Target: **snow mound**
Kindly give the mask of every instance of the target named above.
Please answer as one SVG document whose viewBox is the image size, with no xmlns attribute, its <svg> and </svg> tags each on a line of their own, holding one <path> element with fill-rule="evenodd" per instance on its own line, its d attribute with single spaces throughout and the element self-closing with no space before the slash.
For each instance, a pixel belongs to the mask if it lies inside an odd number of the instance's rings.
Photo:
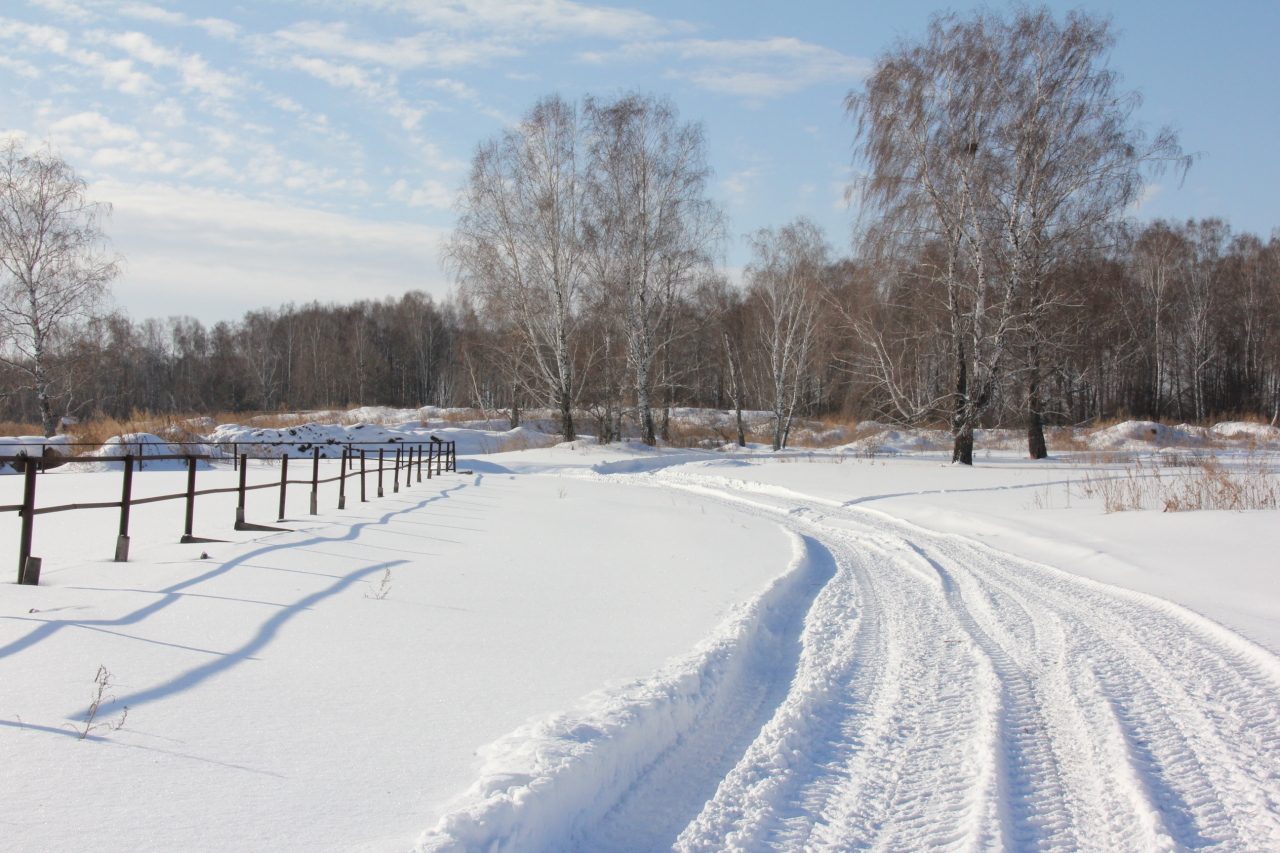
<svg viewBox="0 0 1280 853">
<path fill-rule="evenodd" d="M 1214 425 L 1209 431 L 1215 436 L 1223 439 L 1240 441 L 1269 442 L 1280 441 L 1280 428 L 1266 424 L 1250 422 L 1225 422 Z"/>
<path fill-rule="evenodd" d="M 887 429 L 834 449 L 836 450 L 863 455 L 888 455 L 910 452 L 922 452 L 946 449 L 951 441 L 949 434 L 943 431 L 922 429 L 910 430 Z"/>
<path fill-rule="evenodd" d="M 70 456 L 72 448 L 67 447 L 71 440 L 69 436 L 57 436 L 50 438 L 39 436 L 13 436 L 0 439 L 0 455 L 13 456 Z M 0 474 L 11 474 L 21 472 L 20 463 L 6 463 L 0 466 Z"/>
<path fill-rule="evenodd" d="M 796 536 L 792 564 L 754 600 L 738 607 L 710 638 L 651 677 L 615 690 L 600 691 L 585 698 L 579 709 L 526 725 L 480 751 L 483 761 L 480 778 L 418 843 L 417 853 L 486 853 L 499 850 L 568 850 L 580 829 L 597 823 L 648 768 L 712 713 L 742 714 L 735 700 L 776 668 L 786 633 L 807 609 L 817 588 L 828 579 L 830 568 L 811 558 L 806 542 Z"/>
<path fill-rule="evenodd" d="M 1203 438 L 1188 431 L 1185 425 L 1181 427 L 1174 427 L 1150 421 L 1127 421 L 1101 430 L 1089 436 L 1087 440 L 1090 447 L 1099 450 L 1143 450 L 1153 446 L 1184 446 L 1193 447 L 1203 444 Z"/>
<path fill-rule="evenodd" d="M 365 406 L 352 409 L 346 412 L 346 418 L 361 423 L 373 422 L 386 425 L 401 425 L 413 423 L 415 427 L 423 420 L 423 409 L 400 409 L 382 406 Z"/>
<path fill-rule="evenodd" d="M 222 448 L 225 452 L 235 453 L 238 445 L 253 446 L 253 450 L 242 449 L 251 456 L 276 458 L 286 455 L 293 457 L 309 455 L 318 447 L 322 458 L 339 458 L 343 453 L 343 444 L 350 442 L 369 442 L 369 449 L 376 449 L 375 444 L 404 441 L 404 433 L 393 433 L 389 428 L 361 423 L 350 426 L 309 423 L 287 428 L 261 428 L 231 424 L 220 425 L 209 436 L 210 442 Z"/>
<path fill-rule="evenodd" d="M 318 448 L 321 458 L 340 458 L 344 444 L 353 443 L 357 451 L 363 449 L 376 455 L 379 448 L 393 448 L 397 444 L 417 446 L 429 444 L 433 438 L 455 442 L 457 455 L 475 455 L 548 446 L 559 438 L 527 427 L 502 432 L 449 427 L 424 427 L 419 420 L 414 422 L 391 426 L 363 423 L 340 425 L 311 423 L 277 429 L 227 424 L 217 427 L 207 439 L 227 453 L 233 452 L 233 445 L 240 444 L 242 452 L 258 457 L 277 458 L 286 454 L 292 457 L 309 456 Z M 254 445 L 251 453 L 245 445 Z"/>
<path fill-rule="evenodd" d="M 87 455 L 100 460 L 120 458 L 127 455 L 142 456 L 164 456 L 172 459 L 152 460 L 138 463 L 137 470 L 150 471 L 181 471 L 187 468 L 186 454 L 217 456 L 223 455 L 218 448 L 205 445 L 184 445 L 172 444 L 159 436 L 149 433 L 130 433 L 108 439 L 101 448 Z M 109 463 L 101 468 L 120 470 L 124 465 Z M 209 468 L 207 461 L 200 461 L 198 467 Z"/>
</svg>

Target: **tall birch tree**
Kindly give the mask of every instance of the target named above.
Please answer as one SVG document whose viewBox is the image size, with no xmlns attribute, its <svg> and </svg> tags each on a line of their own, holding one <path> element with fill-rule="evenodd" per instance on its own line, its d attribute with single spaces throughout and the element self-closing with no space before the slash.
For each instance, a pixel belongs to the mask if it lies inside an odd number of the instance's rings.
<svg viewBox="0 0 1280 853">
<path fill-rule="evenodd" d="M 565 440 L 575 440 L 574 408 L 580 386 L 577 364 L 581 314 L 579 305 L 587 275 L 585 148 L 584 127 L 577 107 L 555 95 L 540 100 L 515 127 L 479 147 L 466 185 L 457 202 L 459 220 L 444 250 L 445 259 L 455 268 L 465 289 L 493 319 L 505 319 L 515 334 L 519 359 L 526 369 L 519 375 L 532 377 L 530 390 L 558 411 Z"/>
<path fill-rule="evenodd" d="M 757 310 L 757 343 L 766 362 L 773 410 L 773 450 L 781 450 L 786 446 L 802 389 L 811 372 L 822 302 L 823 279 L 829 263 L 830 250 L 819 227 L 807 218 L 802 217 L 777 229 L 760 229 L 751 239 L 753 258 L 747 269 L 749 292 Z"/>
<path fill-rule="evenodd" d="M 77 328 L 104 315 L 110 282 L 119 274 L 119 259 L 109 250 L 102 226 L 110 211 L 109 204 L 89 201 L 87 185 L 69 164 L 45 148 L 28 152 L 20 140 L 11 140 L 0 146 L 0 343 L 0 362 L 25 379 L 24 383 L 35 396 L 45 437 L 54 435 L 58 423 L 53 410 L 53 400 L 72 392 L 70 364 L 58 355 L 65 338 Z"/>
<path fill-rule="evenodd" d="M 653 446 L 657 439 L 652 409 L 655 366 L 672 328 L 667 315 L 696 276 L 711 265 L 712 253 L 723 233 L 720 212 L 704 193 L 711 173 L 706 161 L 704 132 L 700 124 L 681 122 L 676 107 L 667 99 L 633 93 L 609 102 L 589 98 L 586 108 L 592 132 L 591 178 L 593 285 L 605 291 L 626 345 L 628 362 L 633 376 L 636 406 L 643 442 Z"/>
</svg>

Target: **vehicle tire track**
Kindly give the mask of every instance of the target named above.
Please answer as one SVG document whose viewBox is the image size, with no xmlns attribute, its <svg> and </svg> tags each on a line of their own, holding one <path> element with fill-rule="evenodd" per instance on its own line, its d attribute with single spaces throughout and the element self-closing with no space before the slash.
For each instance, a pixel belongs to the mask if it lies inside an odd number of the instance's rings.
<svg viewBox="0 0 1280 853">
<path fill-rule="evenodd" d="M 842 569 L 829 584 L 854 586 L 865 610 L 881 613 L 879 630 L 801 666 L 792 694 L 675 845 L 678 850 L 1269 850 L 1280 849 L 1280 661 L 1210 621 L 1156 598 L 1092 582 L 999 552 L 963 537 L 927 531 L 872 510 L 839 506 L 712 477 L 666 471 L 630 479 L 697 493 L 769 517 L 824 543 Z M 835 682 L 846 678 L 840 701 L 839 745 L 805 742 L 796 714 L 804 678 L 817 679 L 824 664 Z M 778 756 L 809 751 L 822 758 L 770 788 L 761 780 L 788 776 L 775 768 Z M 840 599 L 823 594 L 809 615 L 813 625 L 835 617 L 821 612 Z M 963 647 L 968 665 L 945 648 Z"/>
</svg>

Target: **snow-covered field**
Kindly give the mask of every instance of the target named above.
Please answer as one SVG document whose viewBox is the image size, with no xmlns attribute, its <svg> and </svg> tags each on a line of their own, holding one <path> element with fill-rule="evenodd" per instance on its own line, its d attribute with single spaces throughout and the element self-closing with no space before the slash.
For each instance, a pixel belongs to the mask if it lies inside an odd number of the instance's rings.
<svg viewBox="0 0 1280 853">
<path fill-rule="evenodd" d="M 292 486 L 285 533 L 232 531 L 234 494 L 199 499 L 195 534 L 227 542 L 179 546 L 181 501 L 136 507 L 131 563 L 110 563 L 117 514 L 111 509 L 37 516 L 33 553 L 45 558 L 41 587 L 0 587 L 0 850 L 380 851 L 1059 850 L 1280 850 L 1280 524 L 1276 511 L 1112 512 L 1080 482 L 1193 475 L 1160 450 L 1213 448 L 1222 467 L 1255 470 L 1270 434 L 1148 435 L 1137 425 L 1038 463 L 1011 449 L 982 451 L 973 469 L 950 465 L 927 435 L 876 433 L 843 448 L 782 453 L 561 445 L 466 426 L 456 430 L 464 470 L 336 511 L 336 486 L 322 487 L 320 516 L 307 516 L 305 488 Z M 40 505 L 117 498 L 121 473 L 64 468 L 40 477 Z M 181 491 L 184 474 L 160 470 L 137 476 L 136 495 Z M 79 739 L 99 666 L 112 676 L 93 731 Z M 250 493 L 249 520 L 274 523 L 276 492 Z M 0 556 L 16 555 L 18 522 L 0 516 Z M 201 488 L 235 482 L 225 462 L 199 472 Z M 20 477 L 0 477 L 0 504 L 16 503 Z M 256 483 L 279 475 L 267 460 L 249 472 Z"/>
</svg>

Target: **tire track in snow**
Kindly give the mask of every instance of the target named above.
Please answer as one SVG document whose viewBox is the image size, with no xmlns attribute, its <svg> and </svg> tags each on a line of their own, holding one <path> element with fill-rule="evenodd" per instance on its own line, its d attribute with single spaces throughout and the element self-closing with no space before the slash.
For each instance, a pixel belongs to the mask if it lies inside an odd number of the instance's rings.
<svg viewBox="0 0 1280 853">
<path fill-rule="evenodd" d="M 762 759 L 750 750 L 676 845 L 681 850 L 1003 849 L 1008 850 L 1280 850 L 1280 724 L 1277 720 L 1280 685 L 1276 658 L 1209 621 L 1159 599 L 1098 584 L 998 552 L 959 536 L 933 533 L 873 511 L 838 506 L 764 487 L 668 471 L 657 478 L 664 484 L 780 515 L 836 551 L 881 567 L 863 574 L 864 582 L 885 586 L 891 576 L 901 592 L 918 573 L 905 549 L 910 548 L 939 574 L 938 597 L 947 603 L 950 619 L 937 622 L 938 629 L 963 632 L 976 660 L 986 659 L 960 688 L 973 701 L 969 714 L 990 711 L 983 726 L 937 729 L 928 723 L 941 709 L 907 708 L 906 724 L 922 734 L 942 732 L 943 740 L 924 745 L 942 758 L 981 745 L 947 787 L 905 762 L 890 782 L 896 807 L 888 823 L 875 823 L 875 801 L 888 795 L 858 776 L 866 762 L 830 763 L 826 778 L 810 782 L 805 815 L 791 815 L 788 827 L 758 830 L 788 813 L 789 805 L 741 781 L 761 771 Z M 939 687 L 956 674 L 936 650 L 921 649 L 911 631 L 894 631 L 889 640 L 932 657 Z M 957 810 L 954 789 L 972 785 L 965 805 Z M 847 724 L 856 736 L 860 715 L 850 712 Z M 856 750 L 875 752 L 864 736 Z M 874 693 L 864 693 L 860 701 L 874 707 Z"/>
<path fill-rule="evenodd" d="M 692 818 L 786 696 L 801 648 L 800 636 L 806 614 L 835 569 L 828 551 L 811 537 L 794 536 L 795 556 L 790 567 L 753 601 L 739 607 L 714 635 L 684 658 L 676 660 L 651 677 L 613 691 L 602 691 L 585 698 L 578 709 L 523 727 L 483 750 L 481 778 L 418 843 L 417 850 L 445 853 L 505 851 L 640 850 L 668 849 L 683 826 Z"/>
<path fill-rule="evenodd" d="M 935 533 L 879 513 L 766 486 L 670 470 L 653 473 L 587 476 L 690 492 L 775 521 L 805 542 L 795 566 L 732 624 L 685 660 L 621 692 L 596 697 L 593 706 L 517 732 L 491 748 L 487 775 L 419 846 L 422 850 L 617 853 L 636 850 L 719 851 L 1085 851 L 1280 850 L 1280 660 L 1219 625 L 1160 599 L 1083 579 L 1002 553 L 960 536 Z"/>
<path fill-rule="evenodd" d="M 702 804 L 714 794 L 720 780 L 730 771 L 786 698 L 801 656 L 800 638 L 807 607 L 791 607 L 757 630 L 756 652 L 736 665 L 744 670 L 715 702 L 710 702 L 700 717 L 648 766 L 603 817 L 584 828 L 575 849 L 582 852 L 605 851 L 612 853 L 643 853 L 670 848 L 677 835 L 698 814 Z M 821 544 L 806 536 L 801 539 L 804 552 L 811 566 L 809 577 L 825 580 L 836 573 L 832 556 Z M 854 606 L 847 611 L 854 631 L 858 630 L 861 608 Z M 814 580 L 804 603 L 811 605 L 813 591 L 826 584 Z"/>
</svg>

